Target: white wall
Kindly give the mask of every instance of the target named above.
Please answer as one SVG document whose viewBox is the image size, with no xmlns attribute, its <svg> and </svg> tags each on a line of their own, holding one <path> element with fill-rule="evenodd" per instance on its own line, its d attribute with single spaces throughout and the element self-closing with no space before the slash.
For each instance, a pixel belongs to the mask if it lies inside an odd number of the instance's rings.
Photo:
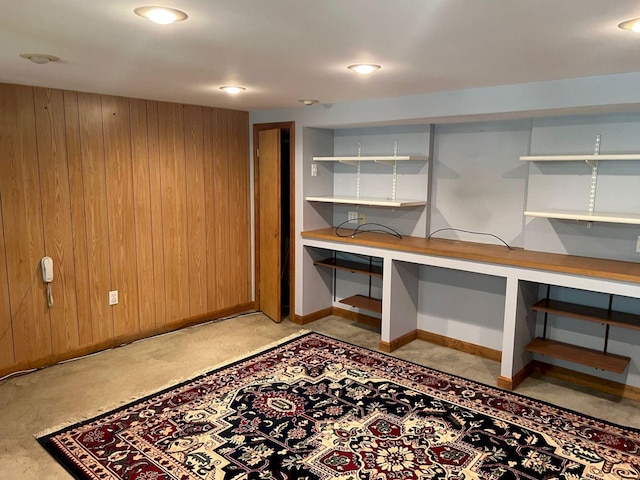
<svg viewBox="0 0 640 480">
<path fill-rule="evenodd" d="M 593 153 L 593 132 L 603 134 L 602 153 L 640 152 L 639 115 L 618 112 L 640 111 L 640 73 L 625 74 L 485 88 L 460 91 L 266 111 L 251 112 L 251 123 L 296 121 L 296 232 L 330 225 L 344 216 L 349 207 L 336 209 L 330 205 L 312 206 L 302 200 L 312 180 L 309 175 L 312 155 L 331 155 L 344 138 L 362 135 L 363 131 L 350 131 L 355 127 L 387 126 L 379 134 L 375 142 L 385 139 L 392 125 L 415 125 L 408 128 L 425 129 L 429 122 L 436 123 L 433 158 L 431 219 L 430 231 L 448 226 L 494 233 L 515 246 L 531 249 L 619 259 L 639 262 L 640 255 L 635 254 L 635 239 L 640 233 L 639 228 L 616 225 L 595 225 L 589 230 L 583 225 L 554 221 L 525 220 L 522 214 L 525 207 L 548 206 L 564 200 L 577 201 L 577 192 L 584 190 L 584 175 L 572 176 L 574 166 L 565 166 L 561 175 L 551 167 L 519 162 L 518 155 L 534 154 Z M 419 320 L 420 328 L 493 348 L 500 348 L 501 306 L 504 302 L 502 281 L 466 274 L 447 272 L 437 280 L 430 270 L 421 269 Z M 597 195 L 597 206 L 609 209 L 640 211 L 639 178 L 640 161 L 623 165 L 602 166 Z M 640 359 L 638 334 L 619 329 L 612 333 L 611 351 L 632 356 L 631 384 L 638 384 L 637 370 Z M 555 324 L 550 332 L 559 338 L 574 338 L 577 323 L 571 322 Z M 303 261 L 303 251 L 298 237 L 296 251 L 296 278 L 306 281 L 309 275 L 302 272 L 310 263 Z M 588 346 L 597 344 L 599 337 L 593 327 L 581 325 L 584 330 L 577 338 Z M 300 315 L 311 313 L 302 301 L 302 287 L 296 289 L 296 313 Z M 494 243 L 491 239 L 453 233 L 454 238 Z M 474 311 L 459 298 L 474 298 L 484 307 Z M 322 183 L 323 194 L 331 194 L 336 186 L 333 180 Z M 348 281 L 348 290 L 360 288 Z M 419 222 L 419 215 L 408 222 Z"/>
</svg>

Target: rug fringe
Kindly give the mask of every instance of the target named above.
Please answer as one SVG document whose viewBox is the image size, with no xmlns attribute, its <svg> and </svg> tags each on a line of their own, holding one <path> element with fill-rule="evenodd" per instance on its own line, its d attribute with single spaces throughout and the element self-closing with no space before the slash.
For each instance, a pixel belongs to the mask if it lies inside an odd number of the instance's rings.
<svg viewBox="0 0 640 480">
<path fill-rule="evenodd" d="M 99 408 L 95 413 L 82 417 L 73 417 L 65 422 L 38 432 L 34 437 L 38 438 L 46 436 L 73 425 L 84 422 L 121 406 L 142 398 L 156 394 L 174 386 L 185 382 L 214 370 L 219 369 L 248 357 L 258 354 L 294 339 L 311 332 L 308 330 L 302 329 L 297 332 L 260 347 L 254 350 L 238 355 L 212 366 L 201 369 L 187 376 L 177 379 L 172 379 L 159 388 L 143 392 L 128 399 Z"/>
</svg>

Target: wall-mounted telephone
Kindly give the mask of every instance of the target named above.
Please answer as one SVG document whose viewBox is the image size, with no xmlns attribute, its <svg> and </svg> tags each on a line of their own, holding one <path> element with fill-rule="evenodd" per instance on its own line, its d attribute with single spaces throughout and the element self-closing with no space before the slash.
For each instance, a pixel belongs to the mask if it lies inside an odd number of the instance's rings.
<svg viewBox="0 0 640 480">
<path fill-rule="evenodd" d="M 41 260 L 41 264 L 43 281 L 46 283 L 53 281 L 53 260 L 49 257 L 43 257 Z"/>
<path fill-rule="evenodd" d="M 50 284 L 53 280 L 54 276 L 53 271 L 53 260 L 49 257 L 43 257 L 41 260 L 41 264 L 42 276 L 43 280 L 47 285 L 47 300 L 49 307 L 53 307 L 54 303 Z"/>
</svg>

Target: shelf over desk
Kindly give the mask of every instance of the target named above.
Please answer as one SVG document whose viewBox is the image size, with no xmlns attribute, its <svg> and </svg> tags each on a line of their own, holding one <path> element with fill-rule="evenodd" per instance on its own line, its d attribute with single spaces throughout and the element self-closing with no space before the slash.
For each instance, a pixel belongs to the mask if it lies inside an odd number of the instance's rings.
<svg viewBox="0 0 640 480">
<path fill-rule="evenodd" d="M 339 204 L 364 205 L 369 206 L 389 207 L 393 208 L 402 207 L 423 206 L 427 203 L 425 200 L 421 200 L 395 199 L 397 200 L 379 198 L 346 196 L 307 196 L 305 199 L 310 202 L 317 202 Z"/>
<path fill-rule="evenodd" d="M 588 154 L 566 155 L 552 155 L 530 156 L 521 156 L 518 158 L 522 161 L 585 161 L 589 162 L 594 161 L 625 161 L 640 160 L 640 154 L 636 153 L 637 154 L 606 154 L 598 155 Z"/>
<path fill-rule="evenodd" d="M 640 225 L 640 214 L 620 213 L 587 213 L 583 211 L 559 210 L 551 210 L 547 211 L 525 211 L 524 216 L 553 219 L 570 220 L 590 222 L 616 223 L 621 224 L 629 224 Z"/>
</svg>

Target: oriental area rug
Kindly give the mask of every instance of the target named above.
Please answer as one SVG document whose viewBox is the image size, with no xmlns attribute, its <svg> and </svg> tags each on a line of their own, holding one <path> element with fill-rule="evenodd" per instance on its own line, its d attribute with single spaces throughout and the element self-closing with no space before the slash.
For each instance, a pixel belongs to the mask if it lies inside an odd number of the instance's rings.
<svg viewBox="0 0 640 480">
<path fill-rule="evenodd" d="M 311 332 L 93 419 L 37 439 L 74 477 L 83 479 L 180 480 L 201 479 L 356 480 L 465 479 L 638 479 L 640 475 L 640 430 L 612 424 L 330 338 Z"/>
</svg>

